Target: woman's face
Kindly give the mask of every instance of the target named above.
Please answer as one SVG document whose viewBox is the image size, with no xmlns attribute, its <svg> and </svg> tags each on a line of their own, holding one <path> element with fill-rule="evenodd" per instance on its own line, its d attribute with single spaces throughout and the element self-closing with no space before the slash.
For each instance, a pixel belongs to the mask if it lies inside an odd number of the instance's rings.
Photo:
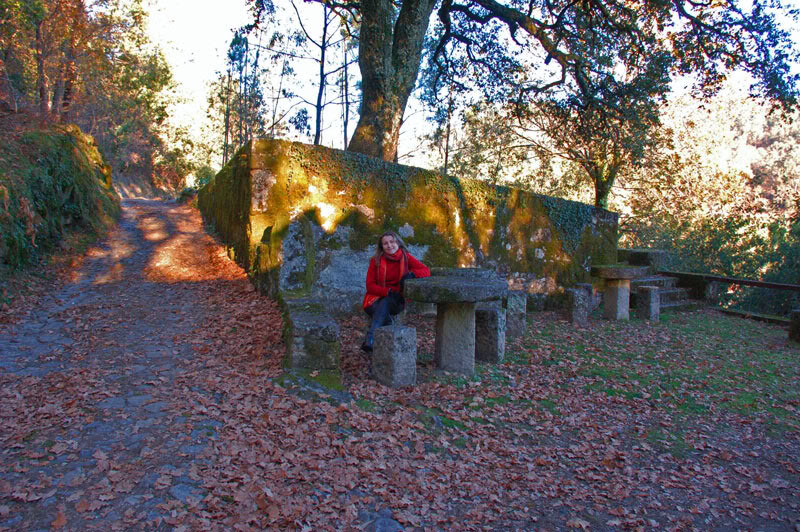
<svg viewBox="0 0 800 532">
<path fill-rule="evenodd" d="M 396 240 L 392 235 L 387 235 L 382 237 L 381 241 L 381 245 L 384 252 L 385 253 L 390 255 L 396 253 L 398 249 L 398 245 Z"/>
</svg>

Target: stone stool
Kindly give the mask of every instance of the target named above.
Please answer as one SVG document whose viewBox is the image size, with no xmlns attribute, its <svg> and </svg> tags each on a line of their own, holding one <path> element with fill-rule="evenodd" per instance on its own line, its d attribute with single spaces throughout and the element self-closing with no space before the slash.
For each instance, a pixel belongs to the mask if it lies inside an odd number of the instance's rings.
<svg viewBox="0 0 800 532">
<path fill-rule="evenodd" d="M 568 319 L 573 325 L 585 326 L 588 322 L 590 299 L 589 295 L 585 289 L 581 288 L 574 288 L 566 289 L 568 296 Z"/>
<path fill-rule="evenodd" d="M 499 363 L 504 360 L 504 356 L 506 336 L 506 312 L 501 308 L 477 308 L 475 312 L 475 359 L 480 361 L 487 362 Z"/>
<path fill-rule="evenodd" d="M 791 318 L 789 332 L 789 338 L 794 341 L 800 343 L 800 308 L 791 310 Z"/>
<path fill-rule="evenodd" d="M 595 292 L 593 284 L 589 283 L 576 283 L 574 288 L 581 289 L 585 291 L 587 295 L 589 303 L 589 307 L 588 308 L 590 313 L 599 306 L 599 299 L 595 297 Z"/>
<path fill-rule="evenodd" d="M 637 307 L 637 313 L 640 318 L 656 322 L 660 321 L 660 290 L 658 286 L 640 286 L 638 290 Z"/>
<path fill-rule="evenodd" d="M 392 325 L 378 328 L 375 332 L 374 341 L 374 348 L 371 358 L 371 369 L 373 377 L 382 384 L 395 388 L 414 386 L 416 382 L 416 367 L 417 341 L 416 328 Z"/>
</svg>

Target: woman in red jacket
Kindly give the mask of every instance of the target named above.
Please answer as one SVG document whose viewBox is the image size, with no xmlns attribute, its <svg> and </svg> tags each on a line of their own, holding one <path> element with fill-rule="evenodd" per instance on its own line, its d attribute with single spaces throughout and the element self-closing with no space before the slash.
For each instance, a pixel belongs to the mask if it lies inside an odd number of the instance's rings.
<svg viewBox="0 0 800 532">
<path fill-rule="evenodd" d="M 429 268 L 410 254 L 401 238 L 394 231 L 387 231 L 378 239 L 376 253 L 370 261 L 366 279 L 366 293 L 363 303 L 363 308 L 372 319 L 361 349 L 369 353 L 373 350 L 374 331 L 378 328 L 392 323 L 391 315 L 395 315 L 402 311 L 405 303 L 402 294 L 404 280 L 411 278 L 419 278 L 431 276 Z"/>
</svg>

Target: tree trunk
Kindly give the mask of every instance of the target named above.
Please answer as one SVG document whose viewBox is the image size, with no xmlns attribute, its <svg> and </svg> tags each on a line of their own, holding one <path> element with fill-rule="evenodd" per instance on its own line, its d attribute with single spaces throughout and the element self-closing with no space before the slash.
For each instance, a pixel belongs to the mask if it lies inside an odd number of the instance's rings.
<svg viewBox="0 0 800 532">
<path fill-rule="evenodd" d="M 51 105 L 50 107 L 57 119 L 57 116 L 60 108 L 64 93 L 65 87 L 66 60 L 63 60 L 58 73 L 58 77 L 54 86 Z"/>
<path fill-rule="evenodd" d="M 391 0 L 363 0 L 361 4 L 362 21 L 359 48 L 359 64 L 362 76 L 362 98 L 359 121 L 347 149 L 389 161 L 396 160 L 400 129 L 405 108 L 409 97 L 414 87 L 419 69 L 424 37 L 436 0 L 403 0 L 396 22 L 392 27 L 394 6 Z"/>
<path fill-rule="evenodd" d="M 322 37 L 320 41 L 319 79 L 319 84 L 317 97 L 315 106 L 316 110 L 314 145 L 319 145 L 321 140 L 322 119 L 323 107 L 323 100 L 326 84 L 326 74 L 325 70 L 326 62 L 326 55 L 328 44 L 329 8 L 323 4 L 323 20 Z"/>
<path fill-rule="evenodd" d="M 223 159 L 223 167 L 228 161 L 229 144 L 230 122 L 230 107 L 231 75 L 231 69 L 229 66 L 228 73 L 227 86 L 225 90 L 225 96 L 226 100 L 225 107 L 224 134 Z"/>
<path fill-rule="evenodd" d="M 617 172 L 617 168 L 609 168 L 609 164 L 594 164 L 591 172 L 589 172 L 594 183 L 595 193 L 595 207 L 604 209 L 608 209 L 608 199 L 616 177 Z"/>
<path fill-rule="evenodd" d="M 37 74 L 37 86 L 39 97 L 40 114 L 42 120 L 46 120 L 48 116 L 49 110 L 48 90 L 46 80 L 45 66 L 44 45 L 42 31 L 43 21 L 38 21 L 35 27 Z"/>
<path fill-rule="evenodd" d="M 70 113 L 74 97 L 74 90 L 77 73 L 74 48 L 71 45 L 67 52 L 64 76 L 64 83 L 60 109 L 56 107 L 55 111 L 59 113 L 59 120 L 62 124 L 68 122 L 70 118 Z"/>
<path fill-rule="evenodd" d="M 348 141 L 349 118 L 350 110 L 348 68 L 348 64 L 347 43 L 344 43 L 343 48 L 343 56 L 344 60 L 343 67 L 343 76 L 342 80 L 343 86 L 342 93 L 343 91 L 343 146 L 347 147 Z"/>
</svg>

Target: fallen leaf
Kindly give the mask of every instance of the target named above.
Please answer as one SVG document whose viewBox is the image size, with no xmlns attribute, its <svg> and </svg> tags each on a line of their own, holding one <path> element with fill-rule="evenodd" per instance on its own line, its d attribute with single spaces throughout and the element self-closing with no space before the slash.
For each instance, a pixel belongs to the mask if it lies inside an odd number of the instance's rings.
<svg viewBox="0 0 800 532">
<path fill-rule="evenodd" d="M 57 529 L 62 527 L 67 524 L 67 520 L 65 515 L 63 511 L 59 510 L 57 514 L 56 518 L 51 524 L 52 528 Z"/>
<path fill-rule="evenodd" d="M 573 528 L 579 528 L 583 530 L 588 530 L 590 526 L 590 523 L 582 519 L 578 518 L 573 518 L 567 521 L 567 526 Z"/>
</svg>

